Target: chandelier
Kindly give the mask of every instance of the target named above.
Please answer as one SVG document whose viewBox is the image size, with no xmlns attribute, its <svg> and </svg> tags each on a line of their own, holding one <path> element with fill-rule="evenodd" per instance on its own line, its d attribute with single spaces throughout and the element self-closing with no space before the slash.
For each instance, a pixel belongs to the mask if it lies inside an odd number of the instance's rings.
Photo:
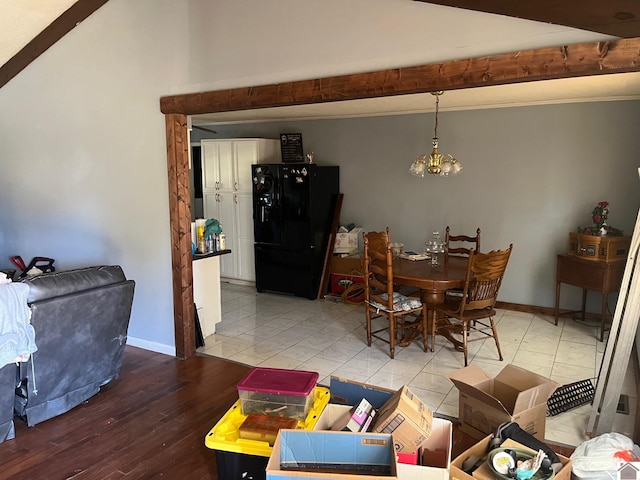
<svg viewBox="0 0 640 480">
<path fill-rule="evenodd" d="M 441 154 L 438 150 L 438 138 L 437 134 L 439 105 L 439 98 L 443 91 L 431 92 L 436 97 L 435 110 L 435 122 L 434 135 L 432 145 L 433 148 L 430 154 L 424 154 L 415 159 L 409 168 L 409 172 L 415 176 L 424 177 L 426 173 L 433 175 L 446 176 L 459 174 L 463 168 L 459 161 L 449 154 Z"/>
</svg>

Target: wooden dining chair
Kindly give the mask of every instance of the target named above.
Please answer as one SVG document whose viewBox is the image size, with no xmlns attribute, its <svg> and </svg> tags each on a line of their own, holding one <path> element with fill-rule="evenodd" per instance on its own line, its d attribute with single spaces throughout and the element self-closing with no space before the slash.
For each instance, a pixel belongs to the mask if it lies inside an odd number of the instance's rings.
<svg viewBox="0 0 640 480">
<path fill-rule="evenodd" d="M 388 227 L 385 232 L 373 232 L 363 233 L 364 243 L 363 264 L 364 276 L 367 343 L 370 348 L 373 337 L 390 344 L 390 357 L 394 359 L 397 333 L 406 334 L 408 330 L 420 329 L 423 333 L 423 348 L 426 353 L 428 349 L 427 318 L 427 307 L 420 299 L 406 296 L 401 294 L 394 288 L 393 273 L 393 261 L 389 231 Z M 371 321 L 379 317 L 386 317 L 388 321 L 384 327 L 374 330 Z M 407 321 L 406 316 L 413 317 L 414 321 Z M 384 336 L 382 332 L 388 332 L 388 336 Z"/>
<path fill-rule="evenodd" d="M 445 243 L 447 255 L 469 256 L 470 250 L 473 248 L 476 252 L 480 252 L 480 242 L 481 232 L 480 228 L 477 228 L 475 237 L 466 235 L 452 235 L 450 232 L 450 227 L 447 225 L 445 233 Z M 465 246 L 466 242 L 470 245 Z"/>
<path fill-rule="evenodd" d="M 475 237 L 464 235 L 451 235 L 449 226 L 447 226 L 445 232 L 445 248 L 447 256 L 451 255 L 461 257 L 468 257 L 471 249 L 475 249 L 475 252 L 480 252 L 480 245 L 481 231 L 479 227 L 477 228 Z M 451 289 L 446 292 L 447 297 L 451 296 L 458 297 L 462 296 L 461 289 Z"/>
<path fill-rule="evenodd" d="M 448 329 L 450 334 L 462 334 L 461 350 L 463 350 L 465 366 L 468 366 L 468 342 L 477 341 L 492 337 L 495 342 L 500 360 L 503 360 L 497 332 L 493 318 L 496 313 L 494 307 L 512 249 L 512 243 L 508 249 L 492 251 L 488 253 L 476 253 L 474 249 L 470 249 L 469 260 L 464 287 L 460 297 L 447 296 L 444 303 L 434 306 L 436 313 L 443 317 L 443 321 L 438 325 L 438 329 Z M 479 333 L 473 338 L 469 338 L 469 333 Z"/>
</svg>

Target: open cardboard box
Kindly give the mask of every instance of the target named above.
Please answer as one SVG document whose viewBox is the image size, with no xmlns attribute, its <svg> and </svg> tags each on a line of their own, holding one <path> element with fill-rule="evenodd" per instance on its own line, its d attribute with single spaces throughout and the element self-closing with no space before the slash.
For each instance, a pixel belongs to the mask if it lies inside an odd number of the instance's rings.
<svg viewBox="0 0 640 480">
<path fill-rule="evenodd" d="M 420 447 L 420 465 L 412 465 L 398 462 L 397 466 L 398 478 L 402 480 L 448 480 L 452 446 L 453 424 L 449 420 L 434 417 L 432 421 L 431 433 L 429 437 Z M 314 430 L 328 430 L 345 412 L 349 412 L 351 407 L 344 405 L 329 403 L 320 416 Z M 417 456 L 419 452 L 413 452 Z"/>
<path fill-rule="evenodd" d="M 486 435 L 494 432 L 499 425 L 508 421 L 513 421 L 519 424 L 521 428 L 544 442 L 547 401 L 559 385 L 552 380 L 511 364 L 506 365 L 499 374 L 492 378 L 478 366 L 472 364 L 466 367 L 449 373 L 448 377 L 459 390 L 459 420 L 462 431 L 475 439 L 481 439 Z"/>
<path fill-rule="evenodd" d="M 302 478 L 354 480 L 358 479 L 379 480 L 397 480 L 397 462 L 391 436 L 387 434 L 317 431 L 289 430 L 279 430 L 273 450 L 266 467 L 266 480 L 294 480 Z"/>
<path fill-rule="evenodd" d="M 397 391 L 387 389 L 335 377 L 331 377 L 330 384 L 331 402 L 352 405 L 356 405 L 364 398 L 379 411 L 374 418 L 370 431 L 378 433 L 393 433 L 396 452 L 415 452 L 430 435 L 433 418 L 433 414 L 427 405 L 418 398 L 408 387 L 404 386 Z"/>
<path fill-rule="evenodd" d="M 448 480 L 450 476 L 450 468 L 453 427 L 452 422 L 444 419 L 434 417 L 430 436 L 421 446 L 419 451 L 420 455 L 420 465 L 414 465 L 399 463 L 397 465 L 398 478 L 401 480 Z"/>
<path fill-rule="evenodd" d="M 390 431 L 394 427 L 392 434 L 398 452 L 399 446 L 398 433 L 403 433 L 403 438 L 419 439 L 427 427 L 430 433 L 422 439 L 419 448 L 420 465 L 397 464 L 398 479 L 403 480 L 448 480 L 451 457 L 453 426 L 450 421 L 432 416 L 431 410 L 405 387 L 397 391 L 340 378 L 332 376 L 330 385 L 331 399 L 315 426 L 319 429 L 330 428 L 331 424 L 346 410 L 350 409 L 348 405 L 357 403 L 360 399 L 365 398 L 375 407 L 379 409 L 378 416 L 383 419 L 381 425 L 386 425 Z M 396 422 L 401 416 L 404 421 L 400 423 Z M 416 423 L 418 428 L 413 428 Z"/>
<path fill-rule="evenodd" d="M 480 458 L 485 459 L 489 451 L 489 444 L 494 436 L 489 435 L 468 449 L 453 460 L 450 467 L 451 478 L 459 480 L 496 480 L 496 477 L 491 470 L 486 461 L 470 475 L 462 470 L 463 463 L 472 455 Z M 554 475 L 554 480 L 571 480 L 572 465 L 570 458 L 561 455 L 556 452 L 563 465 L 560 471 Z M 501 445 L 501 447 L 521 448 L 533 452 L 535 451 L 510 439 L 506 439 Z"/>
</svg>

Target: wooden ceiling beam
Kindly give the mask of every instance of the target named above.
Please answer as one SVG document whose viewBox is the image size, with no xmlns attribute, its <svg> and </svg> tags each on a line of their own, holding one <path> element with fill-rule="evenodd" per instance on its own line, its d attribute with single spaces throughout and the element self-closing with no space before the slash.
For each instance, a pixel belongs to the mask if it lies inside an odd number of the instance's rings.
<svg viewBox="0 0 640 480">
<path fill-rule="evenodd" d="M 631 38 L 640 36 L 640 3 L 635 0 L 534 0 L 424 0 L 415 1 L 502 15 L 518 18 L 567 26 L 584 30 L 602 33 L 623 38 Z"/>
<path fill-rule="evenodd" d="M 607 42 L 587 43 L 517 52 L 512 53 L 433 64 L 282 83 L 161 97 L 160 102 L 161 113 L 189 115 L 330 102 L 439 91 L 575 77 L 640 71 L 640 37 Z"/>
</svg>

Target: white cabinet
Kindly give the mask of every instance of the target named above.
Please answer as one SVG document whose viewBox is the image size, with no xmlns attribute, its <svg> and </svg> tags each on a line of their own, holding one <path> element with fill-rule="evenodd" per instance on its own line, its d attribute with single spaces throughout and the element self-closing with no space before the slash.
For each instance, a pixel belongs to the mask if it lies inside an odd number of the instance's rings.
<svg viewBox="0 0 640 480">
<path fill-rule="evenodd" d="M 232 253 L 221 258 L 221 277 L 250 281 L 255 281 L 252 187 L 251 165 L 259 163 L 281 163 L 279 140 L 251 138 L 252 139 L 201 140 L 204 217 L 218 219 L 226 236 L 227 248 L 231 249 Z"/>
<path fill-rule="evenodd" d="M 231 255 L 222 255 L 220 256 L 213 256 L 194 260 L 192 265 L 193 279 L 193 293 L 202 332 L 205 338 L 215 333 L 216 324 L 222 320 L 221 307 L 220 270 L 220 259 Z"/>
</svg>

